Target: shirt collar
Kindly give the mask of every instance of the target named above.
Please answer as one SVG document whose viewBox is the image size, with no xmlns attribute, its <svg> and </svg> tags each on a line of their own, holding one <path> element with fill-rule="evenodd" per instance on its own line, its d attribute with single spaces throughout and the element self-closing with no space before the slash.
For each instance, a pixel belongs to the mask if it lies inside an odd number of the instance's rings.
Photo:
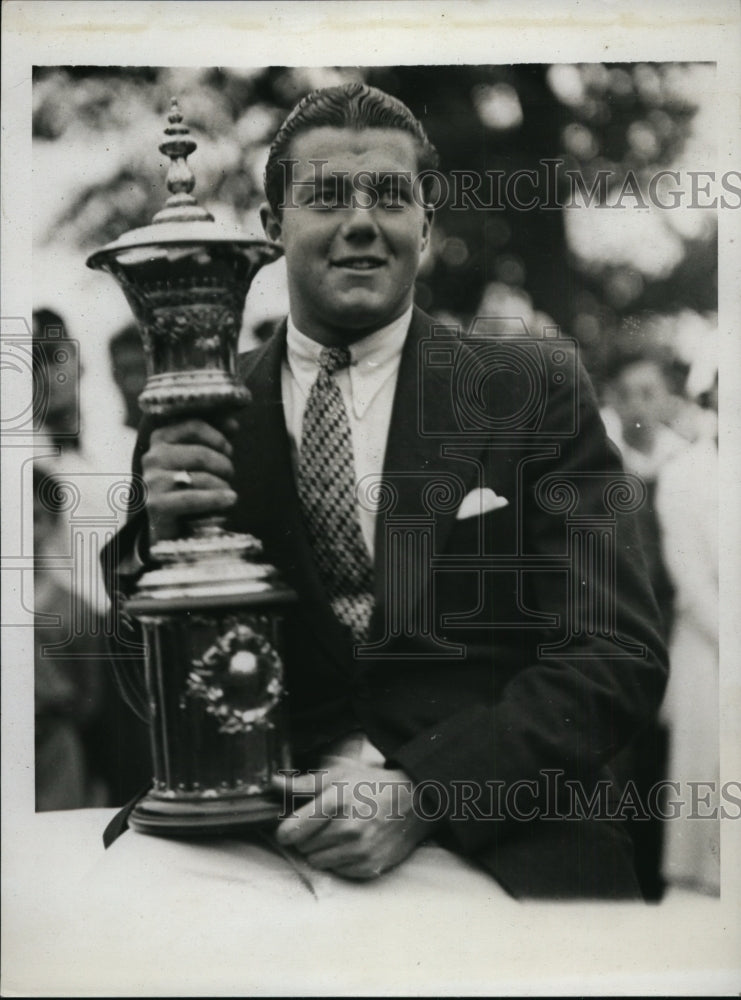
<svg viewBox="0 0 741 1000">
<path fill-rule="evenodd" d="M 389 324 L 350 345 L 351 363 L 349 370 L 352 406 L 356 418 L 361 419 L 375 396 L 389 377 L 398 370 L 402 350 L 410 325 L 413 307 L 410 306 L 406 312 Z M 307 396 L 318 372 L 318 361 L 322 348 L 320 344 L 300 332 L 289 315 L 287 322 L 287 360 L 292 374 L 302 392 Z"/>
</svg>

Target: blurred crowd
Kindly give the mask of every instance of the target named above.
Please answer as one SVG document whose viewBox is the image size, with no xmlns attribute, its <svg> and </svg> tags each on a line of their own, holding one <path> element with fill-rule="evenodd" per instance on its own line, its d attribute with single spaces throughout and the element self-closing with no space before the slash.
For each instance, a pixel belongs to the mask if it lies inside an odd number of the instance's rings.
<svg viewBox="0 0 741 1000">
<path fill-rule="evenodd" d="M 686 799 L 690 780 L 715 783 L 710 797 L 718 806 L 719 765 L 718 480 L 717 369 L 706 384 L 697 384 L 693 371 L 650 352 L 619 357 L 605 387 L 603 417 L 608 433 L 621 452 L 626 470 L 641 477 L 647 489 L 646 501 L 637 513 L 641 537 L 670 652 L 670 676 L 660 720 L 637 740 L 626 763 L 644 796 L 654 783 L 664 780 L 677 782 Z M 685 811 L 684 818 L 634 823 L 639 865 L 650 894 L 658 898 L 666 885 L 680 885 L 715 895 L 720 891 L 720 827 L 718 819 L 692 820 Z"/>
<path fill-rule="evenodd" d="M 122 805 L 146 784 L 150 772 L 147 729 L 118 695 L 107 653 L 107 640 L 112 624 L 98 561 L 100 550 L 122 511 L 111 502 L 116 486 L 126 489 L 126 476 L 121 466 L 106 467 L 87 452 L 80 426 L 80 393 L 85 377 L 76 342 L 68 334 L 63 318 L 49 309 L 34 312 L 33 353 L 35 456 L 33 475 L 34 518 L 35 670 L 35 736 L 36 810 Z M 129 466 L 139 417 L 136 400 L 145 380 L 143 353 L 136 327 L 121 330 L 110 342 L 112 372 L 126 404 L 126 425 L 115 432 L 128 446 Z"/>
</svg>

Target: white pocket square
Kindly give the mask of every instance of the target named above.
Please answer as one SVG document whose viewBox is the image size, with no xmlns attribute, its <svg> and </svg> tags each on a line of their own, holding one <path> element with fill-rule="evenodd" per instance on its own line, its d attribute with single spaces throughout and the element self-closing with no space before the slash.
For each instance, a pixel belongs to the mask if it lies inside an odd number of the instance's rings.
<svg viewBox="0 0 741 1000">
<path fill-rule="evenodd" d="M 466 494 L 456 514 L 456 519 L 460 520 L 476 516 L 480 516 L 489 512 L 508 506 L 509 502 L 507 498 L 500 496 L 493 490 L 489 488 L 477 488 Z"/>
</svg>

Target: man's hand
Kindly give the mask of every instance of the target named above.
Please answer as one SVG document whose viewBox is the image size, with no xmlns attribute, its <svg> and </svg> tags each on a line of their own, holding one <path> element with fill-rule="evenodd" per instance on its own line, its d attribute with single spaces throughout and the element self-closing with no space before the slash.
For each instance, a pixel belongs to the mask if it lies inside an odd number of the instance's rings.
<svg viewBox="0 0 741 1000">
<path fill-rule="evenodd" d="M 192 419 L 166 425 L 154 430 L 151 435 L 149 448 L 142 460 L 143 478 L 147 488 L 147 508 L 153 541 L 176 537 L 178 518 L 185 516 L 218 514 L 227 511 L 235 502 L 236 494 L 230 486 L 235 472 L 231 461 L 232 447 L 227 436 L 235 432 L 238 423 L 232 418 L 225 419 L 220 429 L 202 420 Z M 193 486 L 184 489 L 178 486 L 175 475 L 181 471 L 189 472 Z"/>
<path fill-rule="evenodd" d="M 412 782 L 403 771 L 363 764 L 352 758 L 326 757 L 320 770 L 326 773 L 276 778 L 274 785 L 290 808 L 291 794 L 317 796 L 294 811 L 278 827 L 277 840 L 300 851 L 311 865 L 349 878 L 368 879 L 376 877 L 403 861 L 425 837 L 431 835 L 436 824 L 415 814 Z"/>
</svg>

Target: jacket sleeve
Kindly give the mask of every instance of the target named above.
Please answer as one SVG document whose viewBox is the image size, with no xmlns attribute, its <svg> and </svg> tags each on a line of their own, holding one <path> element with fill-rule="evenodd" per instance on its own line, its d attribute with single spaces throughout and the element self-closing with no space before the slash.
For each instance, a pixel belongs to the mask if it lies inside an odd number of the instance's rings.
<svg viewBox="0 0 741 1000">
<path fill-rule="evenodd" d="M 571 561 L 571 587 L 566 587 L 563 574 L 551 572 L 532 573 L 527 603 L 536 610 L 558 613 L 559 624 L 543 629 L 538 654 L 513 675 L 494 704 L 481 704 L 462 709 L 421 732 L 396 750 L 389 762 L 403 768 L 416 783 L 434 783 L 447 803 L 461 802 L 461 783 L 470 784 L 487 804 L 492 789 L 524 789 L 519 801 L 527 809 L 542 799 L 546 785 L 543 772 L 553 769 L 591 789 L 602 768 L 658 710 L 668 671 L 666 652 L 659 631 L 659 613 L 648 579 L 632 516 L 618 512 L 615 516 L 615 543 L 608 557 L 609 575 L 597 570 L 597 560 Z M 583 522 L 604 519 L 605 481 L 625 481 L 619 454 L 607 438 L 590 382 L 580 365 L 575 365 L 572 379 L 552 395 L 544 416 L 543 434 L 548 436 L 567 424 L 574 399 L 577 403 L 576 433 L 563 439 L 551 456 L 537 463 L 522 462 L 523 529 L 528 552 L 544 556 L 563 556 L 565 544 L 564 515 L 543 509 L 544 486 L 552 482 L 555 507 L 569 489 L 558 483 L 579 483 L 578 513 Z M 475 809 L 445 819 L 459 850 L 470 853 L 525 829 L 507 808 L 500 813 L 502 823 L 478 823 Z M 589 607 L 598 608 L 612 600 L 613 628 L 606 630 L 583 628 L 580 647 L 563 645 L 561 651 L 551 648 L 562 642 L 564 626 L 579 600 L 575 587 L 589 594 Z"/>
<path fill-rule="evenodd" d="M 144 678 L 144 651 L 143 636 L 139 623 L 125 612 L 125 599 L 132 594 L 138 579 L 148 563 L 148 528 L 145 487 L 141 477 L 142 469 L 141 458 L 146 450 L 151 429 L 145 420 L 141 427 L 135 448 L 132 466 L 132 479 L 126 523 L 101 550 L 101 560 L 105 585 L 111 601 L 107 631 L 109 655 L 118 687 L 125 700 L 139 717 L 148 722 L 148 706 Z"/>
</svg>

